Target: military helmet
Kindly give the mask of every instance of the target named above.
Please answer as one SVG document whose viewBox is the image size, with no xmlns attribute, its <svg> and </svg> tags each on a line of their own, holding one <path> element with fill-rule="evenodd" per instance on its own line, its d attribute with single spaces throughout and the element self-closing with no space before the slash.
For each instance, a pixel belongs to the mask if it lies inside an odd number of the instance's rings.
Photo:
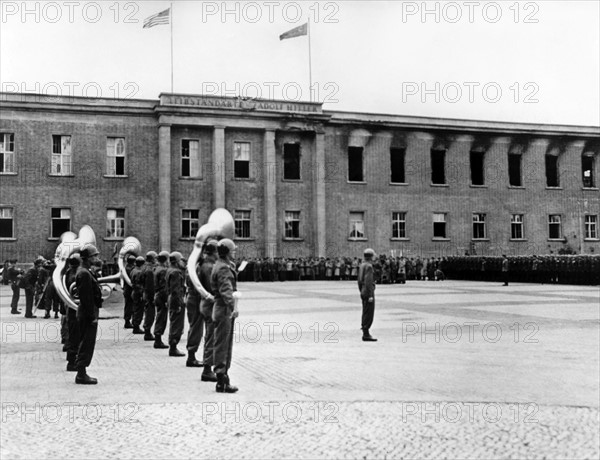
<svg viewBox="0 0 600 460">
<path fill-rule="evenodd" d="M 86 259 L 87 259 L 99 254 L 98 250 L 93 244 L 89 243 L 84 245 L 80 252 L 81 258 Z"/>
<path fill-rule="evenodd" d="M 172 263 L 176 263 L 182 260 L 183 257 L 181 253 L 177 251 L 176 251 L 169 253 L 169 261 Z"/>
<path fill-rule="evenodd" d="M 149 261 L 154 261 L 157 257 L 157 253 L 154 251 L 148 251 L 146 254 L 146 260 Z"/>
<path fill-rule="evenodd" d="M 368 248 L 366 250 L 365 248 L 363 255 L 366 257 L 374 257 L 375 255 L 375 251 L 373 249 L 369 248 Z"/>
<path fill-rule="evenodd" d="M 158 255 L 157 257 L 160 262 L 165 262 L 169 257 L 169 252 L 167 251 L 161 251 Z"/>
<path fill-rule="evenodd" d="M 236 250 L 237 248 L 235 244 L 231 239 L 225 238 L 218 242 L 217 250 L 220 256 L 225 256 Z"/>
<path fill-rule="evenodd" d="M 135 261 L 136 266 L 140 266 L 144 264 L 145 262 L 145 261 L 144 257 L 140 256 L 138 256 Z"/>
</svg>

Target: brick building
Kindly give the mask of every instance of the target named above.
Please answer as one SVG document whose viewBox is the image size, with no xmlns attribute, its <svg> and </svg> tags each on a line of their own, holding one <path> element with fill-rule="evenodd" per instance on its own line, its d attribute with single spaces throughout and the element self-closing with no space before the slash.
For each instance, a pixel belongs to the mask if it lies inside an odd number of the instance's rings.
<svg viewBox="0 0 600 460">
<path fill-rule="evenodd" d="M 369 245 L 379 252 L 410 255 L 515 254 L 543 254 L 569 247 L 578 253 L 600 252 L 599 226 L 600 128 L 475 121 L 327 111 L 318 103 L 257 100 L 162 93 L 157 100 L 94 99 L 0 92 L 0 260 L 17 256 L 23 263 L 40 254 L 52 257 L 61 233 L 89 224 L 95 231 L 101 255 L 108 260 L 125 236 L 137 236 L 145 250 L 178 250 L 187 255 L 191 250 L 196 231 L 216 207 L 225 207 L 234 215 L 241 256 L 357 256 Z"/>
</svg>

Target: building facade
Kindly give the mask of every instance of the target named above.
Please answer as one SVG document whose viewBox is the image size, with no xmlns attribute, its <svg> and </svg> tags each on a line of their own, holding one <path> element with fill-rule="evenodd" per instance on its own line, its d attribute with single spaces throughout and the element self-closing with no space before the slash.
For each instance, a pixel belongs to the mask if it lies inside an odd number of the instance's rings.
<svg viewBox="0 0 600 460">
<path fill-rule="evenodd" d="M 33 260 L 38 254 L 51 257 L 64 230 L 77 232 L 85 223 L 93 227 L 102 256 L 109 260 L 126 236 L 136 236 L 146 250 L 180 250 L 185 256 L 191 252 L 196 232 L 215 208 L 224 207 L 234 215 L 240 257 L 358 256 L 368 246 L 381 253 L 443 257 L 466 254 L 545 254 L 568 249 L 578 253 L 600 253 L 599 127 L 539 125 L 354 113 L 322 110 L 322 104 L 161 93 L 158 100 L 95 99 L 28 94 L 0 93 L 0 259 Z"/>
</svg>

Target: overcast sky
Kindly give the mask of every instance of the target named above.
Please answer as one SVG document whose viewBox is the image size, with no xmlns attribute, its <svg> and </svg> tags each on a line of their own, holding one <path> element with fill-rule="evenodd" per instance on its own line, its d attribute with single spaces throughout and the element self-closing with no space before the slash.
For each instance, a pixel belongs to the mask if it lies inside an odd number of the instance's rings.
<svg viewBox="0 0 600 460">
<path fill-rule="evenodd" d="M 253 96 L 291 100 L 309 100 L 308 40 L 306 36 L 279 41 L 279 35 L 311 19 L 312 73 L 315 96 L 331 110 L 457 118 L 598 126 L 600 122 L 600 14 L 598 1 L 402 2 L 349 1 L 333 2 L 213 2 L 173 1 L 174 92 Z M 169 7 L 171 2 L 158 1 L 48 2 L 2 1 L 0 76 L 3 92 L 34 91 L 49 94 L 154 99 L 171 89 L 170 24 L 142 29 L 144 19 Z"/>
</svg>

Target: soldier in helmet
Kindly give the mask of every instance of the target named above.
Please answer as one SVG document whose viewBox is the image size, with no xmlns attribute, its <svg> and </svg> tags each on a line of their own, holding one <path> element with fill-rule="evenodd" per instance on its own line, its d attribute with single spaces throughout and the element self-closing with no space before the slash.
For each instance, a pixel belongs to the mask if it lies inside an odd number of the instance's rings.
<svg viewBox="0 0 600 460">
<path fill-rule="evenodd" d="M 201 299 L 200 308 L 200 312 L 204 320 L 205 328 L 205 335 L 203 359 L 204 369 L 201 377 L 201 381 L 216 382 L 217 378 L 212 369 L 214 362 L 214 324 L 212 320 L 214 301 L 214 297 Z M 200 267 L 200 272 L 199 279 L 204 288 L 212 295 L 214 295 L 212 290 L 211 279 L 212 271 L 217 258 L 217 248 L 218 244 L 215 239 L 207 242 L 204 248 L 204 259 Z"/>
<path fill-rule="evenodd" d="M 99 309 L 102 305 L 102 294 L 98 282 L 89 269 L 99 261 L 98 255 L 98 251 L 95 246 L 91 244 L 87 244 L 80 252 L 81 260 L 81 264 L 76 273 L 75 282 L 80 301 L 80 304 L 77 311 L 77 319 L 79 331 L 79 344 L 76 361 L 77 374 L 75 382 L 79 384 L 96 384 L 98 380 L 87 375 L 86 368 L 90 365 L 94 352 L 98 327 Z"/>
<path fill-rule="evenodd" d="M 77 371 L 76 362 L 77 354 L 79 346 L 79 327 L 77 319 L 77 311 L 65 305 L 66 313 L 66 317 L 67 339 L 62 350 L 67 352 L 66 358 L 67 360 L 67 371 Z M 75 283 L 76 274 L 81 262 L 81 258 L 79 253 L 73 253 L 68 260 L 68 268 L 65 274 L 65 284 L 69 290 L 71 284 Z"/>
<path fill-rule="evenodd" d="M 373 249 L 368 248 L 364 252 L 364 262 L 360 265 L 358 275 L 358 286 L 362 302 L 362 315 L 361 328 L 363 332 L 362 340 L 370 342 L 378 341 L 370 335 L 369 330 L 373 322 L 374 316 L 375 301 L 374 297 L 375 285 L 374 269 L 372 263 L 375 253 Z"/>
<path fill-rule="evenodd" d="M 237 307 L 235 302 L 234 293 L 237 288 L 237 278 L 234 264 L 236 247 L 233 241 L 229 239 L 224 239 L 218 242 L 217 251 L 219 257 L 214 266 L 211 273 L 211 286 L 215 299 L 212 318 L 214 322 L 214 368 L 217 379 L 216 391 L 223 393 L 233 393 L 238 391 L 237 387 L 230 385 L 228 371 L 231 361 L 232 333 L 232 318 L 237 317 Z"/>
<path fill-rule="evenodd" d="M 132 329 L 133 327 L 131 322 L 133 311 L 133 300 L 132 296 L 133 292 L 133 288 L 126 281 L 123 286 L 124 304 L 124 318 L 125 322 L 124 329 Z M 135 262 L 136 258 L 133 254 L 128 254 L 126 261 L 125 270 L 130 280 L 131 280 L 131 273 L 135 266 Z"/>
<path fill-rule="evenodd" d="M 142 275 L 142 267 L 145 262 L 145 258 L 138 256 L 135 262 L 135 266 L 131 273 L 133 309 L 132 321 L 133 325 L 133 334 L 143 334 L 144 332 L 140 327 L 143 318 L 144 312 L 143 296 L 144 290 L 144 284 Z"/>
<path fill-rule="evenodd" d="M 154 276 L 153 271 L 156 264 L 157 253 L 153 251 L 149 251 L 146 255 L 146 261 L 142 268 L 143 293 L 144 315 L 143 330 L 144 328 L 144 341 L 155 341 L 151 331 L 155 320 L 156 312 L 154 301 L 155 292 L 154 287 Z"/>
<path fill-rule="evenodd" d="M 170 325 L 169 336 L 169 356 L 178 357 L 186 355 L 178 350 L 177 346 L 183 333 L 185 318 L 184 310 L 185 306 L 184 298 L 185 288 L 185 278 L 184 271 L 185 267 L 181 252 L 172 252 L 169 256 L 169 267 L 166 273 L 166 283 L 168 291 L 168 305 Z"/>
<path fill-rule="evenodd" d="M 154 287 L 155 291 L 154 302 L 156 309 L 156 319 L 154 329 L 154 349 L 163 349 L 168 348 L 168 345 L 164 344 L 162 340 L 162 335 L 164 334 L 166 327 L 168 315 L 168 309 L 167 305 L 168 297 L 168 291 L 166 281 L 167 264 L 169 257 L 169 253 L 166 251 L 162 251 L 157 255 L 158 263 L 153 272 L 154 280 Z"/>
</svg>

